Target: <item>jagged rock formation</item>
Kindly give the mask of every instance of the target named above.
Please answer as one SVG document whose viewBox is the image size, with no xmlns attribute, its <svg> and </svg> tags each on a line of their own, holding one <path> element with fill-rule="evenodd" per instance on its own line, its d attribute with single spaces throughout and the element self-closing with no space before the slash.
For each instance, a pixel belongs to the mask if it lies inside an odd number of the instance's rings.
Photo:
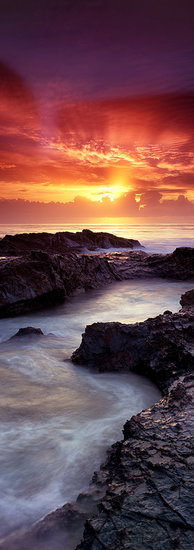
<svg viewBox="0 0 194 550">
<path fill-rule="evenodd" d="M 173 549 L 190 550 L 194 544 L 193 489 L 193 421 L 194 417 L 193 396 L 193 375 L 187 375 L 170 387 L 168 396 L 153 407 L 128 420 L 124 427 L 124 440 L 114 445 L 107 461 L 103 466 L 99 476 L 104 472 L 107 480 L 107 491 L 99 506 L 99 512 L 86 523 L 83 540 L 76 550 L 125 550 L 154 550 Z"/>
<path fill-rule="evenodd" d="M 99 506 L 99 513 L 87 521 L 83 540 L 76 550 L 123 550 L 124 548 L 132 550 L 156 550 L 180 548 L 186 550 L 190 550 L 194 543 L 194 488 L 193 483 L 194 447 L 193 442 L 194 398 L 194 291 L 192 290 L 181 297 L 181 302 L 184 306 L 183 310 L 176 314 L 167 313 L 134 325 L 123 325 L 116 323 L 95 324 L 87 327 L 80 347 L 73 355 L 73 360 L 79 363 L 83 361 L 91 366 L 105 370 L 133 370 L 144 373 L 154 379 L 165 395 L 157 404 L 126 422 L 124 426 L 124 440 L 114 445 L 110 451 L 108 459 L 96 476 L 96 483 L 100 485 L 102 479 L 106 478 L 107 491 Z"/>
<path fill-rule="evenodd" d="M 142 251 L 131 251 L 115 253 L 88 255 L 81 253 L 70 252 L 65 254 L 51 254 L 42 250 L 32 250 L 19 257 L 1 257 L 0 262 L 0 317 L 15 315 L 40 308 L 63 302 L 65 298 L 79 291 L 86 291 L 97 288 L 113 281 L 140 278 L 164 277 L 183 280 L 194 279 L 194 248 L 181 248 L 175 250 L 172 254 L 162 255 L 149 255 Z M 44 250 L 44 239 L 41 246 Z"/>
<path fill-rule="evenodd" d="M 79 364 L 83 364 L 101 371 L 134 371 L 141 374 L 149 376 L 158 386 L 163 391 L 173 381 L 175 376 L 180 375 L 190 370 L 194 365 L 194 361 L 192 349 L 194 334 L 194 320 L 193 311 L 185 311 L 173 314 L 167 311 L 162 315 L 134 324 L 123 324 L 118 322 L 108 323 L 95 323 L 86 327 L 85 332 L 82 337 L 82 342 L 79 348 L 73 353 L 72 358 L 73 362 Z"/>
</svg>

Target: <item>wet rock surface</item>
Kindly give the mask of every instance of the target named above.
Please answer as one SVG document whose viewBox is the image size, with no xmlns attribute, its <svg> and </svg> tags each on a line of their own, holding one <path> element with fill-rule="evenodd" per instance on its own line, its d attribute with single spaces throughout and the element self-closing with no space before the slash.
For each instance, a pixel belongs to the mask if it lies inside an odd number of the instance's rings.
<svg viewBox="0 0 194 550">
<path fill-rule="evenodd" d="M 194 545 L 194 485 L 193 481 L 194 451 L 193 431 L 194 413 L 194 377 L 193 373 L 194 361 L 194 292 L 190 291 L 180 298 L 184 308 L 177 314 L 168 313 L 135 325 L 122 325 L 118 323 L 105 323 L 102 331 L 102 323 L 87 327 L 80 348 L 74 353 L 73 358 L 77 363 L 82 362 L 83 356 L 89 365 L 102 370 L 133 370 L 143 373 L 153 378 L 166 396 L 151 408 L 135 416 L 124 424 L 124 440 L 115 444 L 109 452 L 107 461 L 96 476 L 96 483 L 100 483 L 103 475 L 106 479 L 107 487 L 106 493 L 99 506 L 99 513 L 86 522 L 83 540 L 76 550 L 108 550 L 179 549 L 189 550 Z M 185 308 L 189 302 L 189 311 Z"/>
<path fill-rule="evenodd" d="M 87 521 L 85 528 L 83 540 L 76 550 L 121 550 L 125 549 L 136 550 L 150 549 L 157 550 L 170 549 L 192 549 L 194 540 L 193 501 L 193 419 L 194 415 L 193 404 L 193 376 L 188 375 L 172 385 L 169 389 L 168 397 L 162 399 L 158 404 L 127 421 L 124 427 L 124 440 L 113 447 L 107 462 L 101 469 L 106 472 L 107 482 L 107 491 L 99 506 L 99 513 Z"/>
<path fill-rule="evenodd" d="M 100 371 L 134 371 L 140 374 L 148 376 L 154 381 L 163 392 L 174 379 L 175 375 L 180 375 L 192 369 L 194 365 L 194 318 L 193 311 L 184 311 L 173 314 L 167 311 L 162 315 L 147 320 L 147 321 L 134 324 L 123 324 L 118 322 L 108 323 L 95 323 L 86 327 L 85 332 L 82 337 L 82 342 L 79 348 L 73 353 L 72 358 L 74 363 L 87 365 Z"/>
<path fill-rule="evenodd" d="M 62 302 L 68 297 L 79 291 L 86 291 L 97 288 L 115 281 L 127 280 L 139 278 L 150 278 L 161 277 L 170 279 L 185 280 L 194 279 L 194 249 L 190 248 L 176 249 L 172 254 L 162 255 L 149 255 L 141 250 L 118 252 L 101 253 L 90 255 L 70 250 L 68 253 L 48 253 L 44 248 L 44 238 L 42 241 L 42 234 L 37 234 L 36 238 L 40 239 L 39 244 L 42 248 L 41 250 L 25 250 L 21 256 L 0 257 L 0 317 L 4 317 L 21 314 L 25 312 L 51 306 Z M 15 235 L 20 238 L 24 236 Z"/>
</svg>

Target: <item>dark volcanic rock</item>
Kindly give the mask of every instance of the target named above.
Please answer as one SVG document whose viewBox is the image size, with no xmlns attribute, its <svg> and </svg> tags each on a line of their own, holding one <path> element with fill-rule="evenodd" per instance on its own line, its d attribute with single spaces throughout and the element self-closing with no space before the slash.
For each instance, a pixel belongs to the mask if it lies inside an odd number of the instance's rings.
<svg viewBox="0 0 194 550">
<path fill-rule="evenodd" d="M 183 295 L 181 297 L 180 303 L 182 306 L 182 308 L 184 308 L 188 310 L 190 308 L 194 308 L 194 289 L 188 291 Z"/>
<path fill-rule="evenodd" d="M 157 272 L 161 277 L 179 279 L 185 280 L 190 278 L 194 278 L 194 248 L 186 247 L 176 248 L 174 252 L 170 254 L 164 255 L 161 258 L 160 255 L 152 255 L 147 258 L 148 265 L 154 269 L 156 274 Z"/>
<path fill-rule="evenodd" d="M 134 371 L 148 376 L 164 391 L 169 382 L 173 380 L 175 375 L 179 375 L 188 371 L 194 366 L 194 359 L 192 345 L 194 338 L 194 317 L 193 312 L 177 313 L 174 314 L 165 312 L 165 315 L 160 315 L 155 318 L 151 318 L 144 322 L 126 325 L 118 322 L 112 323 L 95 323 L 86 327 L 85 332 L 82 337 L 82 342 L 79 348 L 73 353 L 72 358 L 73 362 L 95 368 L 101 371 Z"/>
<path fill-rule="evenodd" d="M 190 549 L 194 544 L 194 492 L 193 475 L 194 457 L 193 432 L 194 410 L 194 378 L 193 374 L 194 358 L 194 307 L 186 312 L 186 308 L 177 314 L 166 314 L 135 325 L 122 325 L 118 323 L 95 324 L 87 327 L 81 346 L 73 355 L 76 362 L 81 362 L 105 370 L 121 370 L 131 369 L 148 375 L 155 380 L 166 396 L 150 409 L 135 416 L 124 424 L 124 440 L 112 446 L 107 460 L 96 477 L 96 481 L 106 478 L 107 488 L 106 493 L 99 506 L 99 513 L 86 522 L 83 540 L 76 550 L 123 550 L 124 548 L 132 550 Z M 189 299 L 185 294 L 180 301 L 184 304 Z"/>
<path fill-rule="evenodd" d="M 45 254 L 44 258 L 40 257 L 35 259 L 22 257 L 5 260 L 0 263 L 0 317 L 4 317 L 12 315 L 16 315 L 30 310 L 34 310 L 41 307 L 47 307 L 63 301 L 66 294 L 63 282 L 60 275 L 60 266 L 56 258 Z"/>
<path fill-rule="evenodd" d="M 29 326 L 28 327 L 20 328 L 17 333 L 13 335 L 10 339 L 11 340 L 15 339 L 20 338 L 32 336 L 32 337 L 37 336 L 39 337 L 44 335 L 44 334 L 40 328 L 37 328 Z"/>
<path fill-rule="evenodd" d="M 15 256 L 22 255 L 29 252 L 31 250 L 37 250 L 50 253 L 48 254 L 64 254 L 72 249 L 78 251 L 84 248 L 90 250 L 94 250 L 98 248 L 104 248 L 104 249 L 113 247 L 118 248 L 127 248 L 132 249 L 135 247 L 141 247 L 139 241 L 120 237 L 104 232 L 99 232 L 95 233 L 86 229 L 81 232 L 71 233 L 73 232 L 59 232 L 55 234 L 47 233 L 34 233 L 26 234 L 6 235 L 0 242 L 0 255 L 9 256 Z"/>
<path fill-rule="evenodd" d="M 79 256 L 71 252 L 66 255 L 49 255 L 48 253 L 35 251 L 30 253 L 27 257 L 19 257 L 0 261 L 0 317 L 4 317 L 12 315 L 16 315 L 27 311 L 50 306 L 64 301 L 66 297 L 71 296 L 76 290 L 83 290 L 85 291 L 96 288 L 121 278 L 115 267 L 104 257 L 85 255 Z"/>
<path fill-rule="evenodd" d="M 153 407 L 128 420 L 124 427 L 124 441 L 114 446 L 106 463 L 101 468 L 106 472 L 107 482 L 107 492 L 99 507 L 99 513 L 86 523 L 83 541 L 76 550 L 123 550 L 124 548 L 132 550 L 169 550 L 176 549 L 189 550 L 193 547 L 194 539 L 194 500 L 193 479 L 192 472 L 194 460 L 193 433 L 194 410 L 193 403 L 193 377 L 185 376 L 169 390 L 169 395 Z"/>
</svg>

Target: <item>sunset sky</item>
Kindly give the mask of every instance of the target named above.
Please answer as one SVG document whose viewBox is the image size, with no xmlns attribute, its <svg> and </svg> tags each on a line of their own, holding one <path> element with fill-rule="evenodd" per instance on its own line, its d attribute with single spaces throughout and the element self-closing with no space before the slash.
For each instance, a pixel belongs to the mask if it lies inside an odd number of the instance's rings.
<svg viewBox="0 0 194 550">
<path fill-rule="evenodd" d="M 10 221 L 30 215 L 35 218 L 45 212 L 47 218 L 75 218 L 91 216 L 130 217 L 194 217 L 194 5 L 192 0 L 136 0 L 46 0 L 1 0 L 0 29 L 1 56 L 0 67 L 0 222 Z"/>
</svg>

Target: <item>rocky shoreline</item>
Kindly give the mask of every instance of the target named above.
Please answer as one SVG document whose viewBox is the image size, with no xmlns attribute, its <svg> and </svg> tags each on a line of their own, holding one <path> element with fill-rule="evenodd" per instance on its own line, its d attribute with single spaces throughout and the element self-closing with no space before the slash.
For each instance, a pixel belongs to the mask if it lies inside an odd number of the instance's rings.
<svg viewBox="0 0 194 550">
<path fill-rule="evenodd" d="M 150 409 L 143 411 L 126 422 L 123 430 L 124 438 L 109 449 L 106 461 L 94 475 L 89 491 L 80 495 L 75 503 L 68 504 L 50 514 L 26 531 L 13 534 L 0 543 L 2 550 L 78 550 L 170 550 L 177 549 L 190 550 L 194 544 L 193 497 L 193 423 L 194 417 L 193 396 L 194 390 L 193 377 L 194 355 L 194 289 L 181 296 L 182 309 L 177 313 L 165 312 L 155 318 L 132 325 L 124 325 L 120 323 L 96 323 L 86 328 L 80 347 L 74 353 L 71 360 L 78 365 L 83 364 L 100 371 L 137 372 L 150 377 L 159 387 L 163 395 L 162 399 Z M 0 317 L 15 315 L 61 302 L 76 292 L 97 288 L 113 281 L 141 278 L 162 278 L 178 280 L 194 280 L 194 248 L 178 248 L 171 254 L 147 254 L 142 250 L 130 250 L 86 255 L 83 249 L 86 237 L 90 242 L 92 249 L 112 246 L 125 248 L 126 243 L 116 241 L 106 234 L 98 236 L 89 233 L 72 238 L 73 245 L 66 242 L 67 234 L 53 238 L 46 236 L 42 241 L 42 235 L 30 236 L 23 240 L 23 235 L 1 239 L 0 282 Z M 24 328 L 15 337 L 23 337 L 30 332 L 33 337 L 42 336 L 40 329 Z"/>
<path fill-rule="evenodd" d="M 140 248 L 140 243 L 131 239 L 126 239 L 105 233 L 93 233 L 87 229 L 79 233 L 37 234 L 6 236 L 0 242 L 0 318 L 12 316 L 61 303 L 67 298 L 78 292 L 86 292 L 91 289 L 99 288 L 114 281 L 118 281 L 139 278 L 152 278 L 159 277 L 178 280 L 185 280 L 194 279 L 194 248 L 178 248 L 173 253 L 164 255 L 160 254 L 148 254 L 142 250 L 133 250 L 133 247 Z M 88 250 L 98 250 L 100 246 L 108 251 L 111 247 L 128 248 L 124 251 L 116 252 L 105 252 L 90 254 L 84 252 L 86 245 Z"/>
<path fill-rule="evenodd" d="M 167 312 L 155 318 L 133 325 L 123 325 L 119 323 L 96 323 L 86 328 L 80 347 L 73 355 L 73 360 L 79 364 L 83 362 L 100 370 L 132 370 L 146 374 L 155 381 L 164 394 L 164 398 L 151 408 L 142 412 L 125 423 L 123 432 L 124 439 L 113 446 L 107 461 L 96 476 L 96 483 L 101 482 L 101 476 L 105 475 L 107 484 L 106 494 L 99 504 L 99 513 L 86 522 L 83 540 L 76 550 L 101 550 L 106 548 L 112 550 L 121 550 L 125 548 L 136 550 L 151 549 L 156 550 L 178 548 L 190 550 L 194 542 L 194 492 L 193 477 L 194 455 L 193 435 L 194 405 L 193 401 L 194 389 L 194 290 L 191 290 L 181 297 L 182 311 L 174 314 Z"/>
<path fill-rule="evenodd" d="M 13 256 L 23 255 L 29 252 L 29 250 L 43 251 L 49 254 L 65 254 L 71 251 L 79 252 L 85 249 L 89 251 L 94 251 L 98 249 L 121 248 L 133 249 L 134 248 L 142 248 L 138 240 L 130 239 L 116 236 L 112 234 L 104 232 L 93 232 L 89 229 L 85 229 L 80 232 L 67 232 L 48 233 L 44 232 L 40 233 L 27 233 L 12 235 L 5 235 L 5 237 L 0 240 L 0 255 Z"/>
<path fill-rule="evenodd" d="M 56 550 L 105 550 L 145 550 L 168 550 L 177 549 L 190 550 L 194 544 L 193 473 L 194 458 L 193 439 L 193 428 L 194 412 L 193 397 L 194 389 L 193 378 L 194 356 L 194 289 L 184 294 L 181 298 L 182 309 L 177 313 L 166 312 L 152 319 L 132 325 L 123 325 L 119 323 L 96 323 L 86 328 L 80 347 L 73 354 L 73 361 L 79 364 L 87 364 L 95 369 L 107 371 L 116 370 L 120 372 L 130 370 L 143 373 L 156 382 L 163 394 L 163 398 L 151 408 L 138 414 L 126 422 L 123 430 L 124 438 L 109 449 L 106 463 L 95 473 L 90 487 L 87 493 L 79 495 L 76 503 L 69 504 L 47 516 L 26 532 L 10 536 L 0 544 L 1 550 L 40 550 L 52 548 Z M 85 526 L 82 542 L 78 543 L 82 536 L 84 522 Z"/>
</svg>

